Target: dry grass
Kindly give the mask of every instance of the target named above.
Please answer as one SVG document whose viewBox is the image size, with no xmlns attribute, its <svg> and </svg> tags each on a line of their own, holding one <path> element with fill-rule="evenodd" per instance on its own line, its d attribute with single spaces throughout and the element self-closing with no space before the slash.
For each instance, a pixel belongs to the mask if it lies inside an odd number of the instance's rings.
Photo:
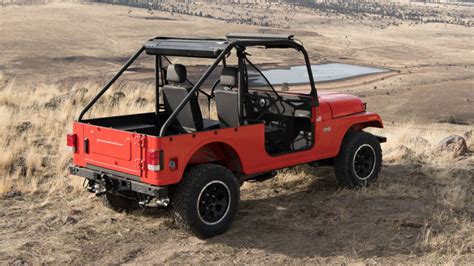
<svg viewBox="0 0 474 266">
<path fill-rule="evenodd" d="M 463 136 L 469 128 L 461 126 L 451 125 L 446 126 L 435 124 L 424 128 L 410 121 L 402 125 L 389 126 L 384 132 L 390 141 L 384 146 L 385 161 L 389 165 L 395 165 L 400 164 L 413 165 L 417 168 L 414 171 L 422 175 L 430 181 L 430 186 L 425 188 L 433 193 L 440 208 L 433 213 L 431 218 L 425 221 L 422 232 L 419 236 L 418 248 L 425 254 L 425 262 L 434 263 L 444 262 L 450 264 L 454 263 L 464 254 L 472 254 L 474 247 L 474 226 L 472 222 L 472 217 L 474 202 L 473 196 L 474 186 L 474 159 L 472 152 L 473 139 L 467 136 L 467 145 L 471 148 L 471 152 L 461 157 L 455 156 L 450 152 L 439 150 L 437 146 L 440 140 L 449 135 L 458 135 Z M 410 193 L 414 199 L 420 199 L 423 193 L 418 186 L 412 186 L 408 184 L 397 184 L 398 188 L 390 187 L 395 189 L 389 193 L 393 195 L 400 195 L 408 188 L 417 188 Z M 377 134 L 381 130 L 372 130 Z M 386 187 L 382 193 L 388 192 Z"/>
<path fill-rule="evenodd" d="M 422 226 L 413 247 L 423 256 L 423 263 L 446 262 L 456 262 L 461 257 L 472 252 L 474 227 L 472 223 L 473 159 L 471 154 L 461 157 L 454 157 L 448 152 L 440 152 L 436 147 L 439 140 L 448 135 L 455 134 L 462 135 L 467 128 L 460 126 L 440 129 L 440 125 L 421 126 L 411 122 L 401 124 L 390 125 L 384 130 L 373 129 L 369 131 L 387 136 L 389 141 L 383 146 L 386 167 L 379 182 L 371 187 L 355 191 L 345 190 L 336 190 L 332 192 L 331 198 L 336 201 L 351 198 L 356 201 L 379 199 L 409 199 L 414 202 L 429 196 L 434 199 L 436 208 L 432 215 L 421 222 Z M 83 178 L 69 176 L 66 169 L 71 157 L 71 152 L 65 144 L 65 137 L 79 111 L 99 89 L 98 84 L 90 82 L 66 84 L 41 84 L 35 87 L 18 87 L 13 80 L 4 84 L 0 89 L 0 133 L 3 137 L 0 141 L 0 196 L 11 193 L 28 195 L 40 193 L 45 193 L 53 199 L 59 195 L 79 195 L 83 190 Z M 253 201 L 265 201 L 291 191 L 313 191 L 333 189 L 332 181 L 328 183 L 325 178 L 333 175 L 332 171 L 324 168 L 316 169 L 306 166 L 300 166 L 280 171 L 276 178 L 263 183 L 246 183 L 242 188 L 243 193 Z M 153 110 L 152 86 L 130 83 L 120 83 L 103 97 L 99 105 L 91 111 L 93 116 L 134 113 Z M 344 205 L 337 205 L 329 211 L 335 216 L 331 219 L 338 223 L 350 223 L 354 218 L 354 213 Z M 277 202 L 272 204 L 278 211 L 286 211 L 293 208 Z M 294 227 L 305 231 L 305 226 L 315 226 L 298 220 Z M 370 249 L 354 249 L 352 256 L 361 256 Z M 405 175 L 414 179 L 405 178 L 400 181 L 385 181 Z M 211 117 L 216 117 L 215 106 L 211 107 Z M 208 116 L 207 105 L 203 109 L 203 115 Z M 314 188 L 314 182 L 320 182 L 318 186 L 323 188 Z M 468 145 L 472 146 L 472 139 L 468 139 Z"/>
<path fill-rule="evenodd" d="M 12 189 L 22 192 L 27 191 L 33 192 L 38 190 L 59 191 L 61 187 L 70 185 L 66 172 L 66 167 L 70 161 L 71 153 L 64 143 L 65 135 L 69 132 L 73 120 L 85 104 L 100 88 L 98 84 L 90 82 L 66 84 L 41 84 L 34 87 L 17 87 L 14 80 L 5 83 L 0 80 L 0 84 L 4 84 L 0 89 L 0 124 L 2 139 L 0 143 L 0 172 L 2 176 L 2 194 Z M 390 141 L 384 145 L 384 162 L 391 164 L 410 163 L 419 165 L 424 174 L 447 184 L 446 189 L 439 193 L 440 199 L 453 206 L 464 206 L 469 195 L 470 186 L 465 184 L 471 172 L 461 170 L 466 162 L 447 153 L 440 152 L 435 148 L 439 140 L 449 134 L 464 134 L 465 127 L 440 128 L 439 124 L 423 127 L 411 122 L 391 126 L 381 132 L 376 129 L 370 131 L 386 135 Z M 91 110 L 90 114 L 95 117 L 111 114 L 129 114 L 153 110 L 152 86 L 130 82 L 128 83 L 119 83 L 103 96 L 99 104 Z M 304 170 L 282 171 L 277 180 L 293 185 L 297 182 L 305 182 L 303 177 L 309 174 Z M 399 184 L 395 184 L 391 187 L 380 188 L 380 193 L 395 193 L 403 191 L 407 194 L 417 193 Z M 211 106 L 211 117 L 216 118 L 215 105 Z M 203 105 L 203 116 L 209 116 L 207 106 Z M 442 181 L 456 173 L 448 183 Z M 468 155 L 467 161 L 472 163 L 472 156 Z M 467 139 L 470 145 L 473 140 Z M 377 193 L 375 189 L 369 193 Z M 30 185 L 31 189 L 26 188 Z"/>
<path fill-rule="evenodd" d="M 24 87 L 16 86 L 14 80 L 7 83 L 2 83 L 0 79 L 0 84 L 5 84 L 0 89 L 0 134 L 2 138 L 0 142 L 0 174 L 3 178 L 0 182 L 0 193 L 4 194 L 10 191 L 25 193 L 34 193 L 38 191 L 58 192 L 80 187 L 82 182 L 70 182 L 66 169 L 71 157 L 71 152 L 65 144 L 65 136 L 71 129 L 73 119 L 77 117 L 78 113 L 99 89 L 99 85 L 94 83 L 54 84 L 40 84 L 34 87 Z M 116 89 L 109 94 L 104 95 L 103 99 L 97 107 L 92 109 L 92 115 L 99 116 L 112 113 L 119 114 L 136 113 L 153 108 L 152 97 L 147 97 L 151 90 L 150 86 L 128 85 L 118 84 Z M 142 98 L 138 103 L 137 98 Z"/>
<path fill-rule="evenodd" d="M 9 176 L 5 176 L 0 179 L 0 195 L 3 195 L 10 191 L 12 191 L 11 190 L 13 186 L 11 178 Z"/>
<path fill-rule="evenodd" d="M 441 189 L 436 192 L 439 200 L 448 205 L 454 208 L 463 208 L 474 204 L 472 196 L 474 177 L 474 158 L 471 152 L 463 156 L 455 156 L 452 152 L 439 150 L 438 145 L 439 141 L 445 137 L 451 135 L 464 135 L 470 127 L 451 125 L 445 126 L 438 124 L 434 124 L 423 127 L 412 122 L 408 122 L 401 125 L 388 126 L 382 133 L 387 136 L 389 141 L 384 146 L 384 161 L 389 164 L 413 164 L 417 166 L 420 173 L 431 178 L 437 183 L 442 185 Z M 472 147 L 473 142 L 472 138 L 468 137 L 467 142 L 468 147 Z M 373 129 L 372 132 L 381 134 L 381 130 Z"/>
<path fill-rule="evenodd" d="M 71 130 L 72 122 L 87 103 L 100 90 L 100 85 L 92 82 L 51 84 L 40 84 L 36 86 L 20 86 L 15 84 L 15 80 L 7 81 L 0 79 L 0 88 L 0 133 L 3 137 L 0 141 L 0 173 L 2 177 L 0 195 L 12 191 L 23 193 L 33 193 L 37 191 L 57 192 L 64 191 L 64 187 L 76 190 L 82 187 L 82 182 L 78 180 L 71 183 L 68 177 L 66 169 L 71 159 L 71 152 L 65 144 L 65 136 Z M 146 85 L 133 82 L 117 82 L 99 101 L 89 112 L 86 116 L 99 117 L 112 114 L 117 115 L 130 114 L 150 111 L 154 110 L 154 97 L 152 85 Z M 206 104 L 202 104 L 202 111 L 205 118 L 210 115 Z M 215 105 L 211 105 L 211 117 L 217 118 Z"/>
<path fill-rule="evenodd" d="M 451 264 L 457 261 L 462 254 L 468 254 L 472 253 L 474 246 L 474 240 L 472 236 L 474 235 L 474 226 L 472 223 L 472 218 L 466 215 L 453 219 L 453 214 L 445 211 L 435 214 L 434 214 L 430 224 L 426 224 L 421 235 L 419 245 L 422 251 L 428 254 L 427 257 L 431 259 L 433 262 L 440 261 L 440 257 L 445 263 Z"/>
</svg>

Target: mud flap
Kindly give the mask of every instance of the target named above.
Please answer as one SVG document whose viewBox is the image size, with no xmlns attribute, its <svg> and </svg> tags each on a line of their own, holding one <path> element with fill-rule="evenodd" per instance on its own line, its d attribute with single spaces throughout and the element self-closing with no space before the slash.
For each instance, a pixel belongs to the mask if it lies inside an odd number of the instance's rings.
<svg viewBox="0 0 474 266">
<path fill-rule="evenodd" d="M 383 143 L 387 142 L 387 138 L 383 136 L 374 135 L 377 139 L 379 142 L 379 143 Z"/>
</svg>

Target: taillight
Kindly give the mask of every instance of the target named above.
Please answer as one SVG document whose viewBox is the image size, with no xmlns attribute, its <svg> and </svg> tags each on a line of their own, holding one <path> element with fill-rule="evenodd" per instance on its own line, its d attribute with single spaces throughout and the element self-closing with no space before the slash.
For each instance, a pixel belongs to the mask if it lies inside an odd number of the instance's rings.
<svg viewBox="0 0 474 266">
<path fill-rule="evenodd" d="M 77 135 L 75 134 L 67 134 L 67 146 L 71 147 L 74 153 L 75 151 L 76 153 L 77 147 Z"/>
<path fill-rule="evenodd" d="M 148 150 L 147 155 L 147 169 L 151 171 L 158 171 L 162 170 L 161 164 L 160 163 L 161 159 L 161 155 L 160 151 L 154 150 Z"/>
</svg>

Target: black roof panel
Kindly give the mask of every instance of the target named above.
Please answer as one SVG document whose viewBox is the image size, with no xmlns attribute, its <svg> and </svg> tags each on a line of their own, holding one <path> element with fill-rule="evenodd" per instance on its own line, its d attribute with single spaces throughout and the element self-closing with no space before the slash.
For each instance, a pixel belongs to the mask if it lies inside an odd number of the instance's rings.
<svg viewBox="0 0 474 266">
<path fill-rule="evenodd" d="M 227 48 L 230 43 L 238 43 L 245 46 L 250 45 L 261 45 L 270 48 L 283 48 L 294 47 L 288 43 L 293 43 L 293 35 L 262 34 L 242 33 L 230 33 L 226 35 L 227 39 L 207 39 L 185 38 L 177 38 L 159 37 L 151 40 L 145 43 L 144 46 L 147 54 L 155 55 L 176 56 L 190 57 L 211 58 L 217 58 L 221 52 Z"/>
<path fill-rule="evenodd" d="M 248 33 L 230 33 L 226 35 L 227 39 L 234 40 L 260 40 L 264 41 L 264 40 L 268 41 L 275 40 L 293 40 L 293 35 L 273 34 L 268 34 Z"/>
<path fill-rule="evenodd" d="M 178 56 L 193 57 L 211 58 L 215 58 L 228 46 L 229 42 L 226 40 L 187 39 L 154 39 L 146 42 L 144 46 L 147 54 L 158 55 Z"/>
</svg>

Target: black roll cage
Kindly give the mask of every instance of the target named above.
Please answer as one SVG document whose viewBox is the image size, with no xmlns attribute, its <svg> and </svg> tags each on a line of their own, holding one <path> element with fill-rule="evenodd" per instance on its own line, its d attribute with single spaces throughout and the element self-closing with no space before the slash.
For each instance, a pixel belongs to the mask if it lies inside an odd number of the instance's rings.
<svg viewBox="0 0 474 266">
<path fill-rule="evenodd" d="M 239 69 L 242 68 L 242 63 L 245 56 L 245 48 L 249 46 L 263 46 L 266 48 L 293 48 L 303 53 L 308 73 L 311 89 L 310 96 L 313 97 L 315 107 L 319 105 L 317 93 L 308 54 L 302 45 L 294 41 L 292 35 L 285 38 L 279 35 L 253 35 L 245 37 L 244 35 L 237 34 L 235 35 L 228 35 L 228 39 L 190 39 L 178 38 L 158 37 L 150 40 L 150 42 L 156 40 L 177 40 L 185 42 L 186 40 L 193 41 L 209 41 L 224 42 L 223 50 L 214 49 L 214 55 L 218 54 L 214 62 L 194 85 L 190 91 L 164 123 L 161 128 L 159 133 L 159 137 L 164 136 L 168 128 L 177 116 L 214 70 L 219 65 L 221 61 L 225 61 L 226 56 L 230 53 L 232 49 L 236 49 L 239 62 Z M 83 122 L 83 118 L 85 114 L 128 68 L 146 49 L 145 45 L 140 48 L 138 52 L 132 56 L 112 78 L 85 107 L 81 112 L 77 120 L 79 122 Z M 155 109 L 157 120 L 159 117 L 159 88 L 162 65 L 161 56 L 165 56 L 169 54 L 161 54 L 155 53 L 155 70 L 156 86 L 155 84 L 156 98 Z M 191 53 L 175 56 L 193 57 Z M 194 57 L 204 57 L 209 58 L 209 56 L 203 56 L 202 53 Z M 243 75 L 239 75 L 242 83 L 243 81 Z M 243 39 L 231 39 L 236 36 Z M 239 107 L 243 104 L 239 102 Z M 241 69 L 238 70 L 243 73 Z"/>
</svg>

